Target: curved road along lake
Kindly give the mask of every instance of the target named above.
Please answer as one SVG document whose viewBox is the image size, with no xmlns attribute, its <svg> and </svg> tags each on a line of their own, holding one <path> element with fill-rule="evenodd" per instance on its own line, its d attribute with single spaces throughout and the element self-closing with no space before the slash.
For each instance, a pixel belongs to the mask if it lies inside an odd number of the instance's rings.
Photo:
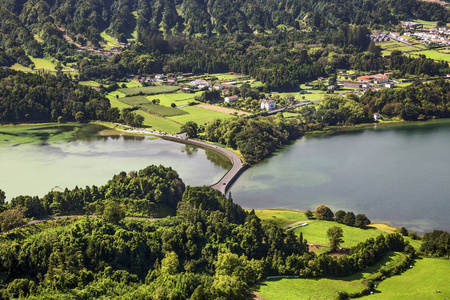
<svg viewBox="0 0 450 300">
<path fill-rule="evenodd" d="M 326 135 L 304 137 L 267 160 L 245 171 L 231 189 L 234 201 L 247 208 L 276 208 L 281 207 L 293 209 L 312 210 L 320 204 L 327 204 L 333 211 L 342 210 L 365 214 L 373 221 L 382 221 L 398 226 L 403 226 L 420 233 L 437 229 L 450 231 L 450 121 L 446 120 L 407 125 L 392 125 L 361 130 L 343 131 Z"/>
</svg>

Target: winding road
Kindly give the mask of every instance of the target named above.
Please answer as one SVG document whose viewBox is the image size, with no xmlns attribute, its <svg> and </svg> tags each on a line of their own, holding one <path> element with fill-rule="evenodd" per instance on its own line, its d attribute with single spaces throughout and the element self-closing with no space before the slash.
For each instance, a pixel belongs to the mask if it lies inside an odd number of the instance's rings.
<svg viewBox="0 0 450 300">
<path fill-rule="evenodd" d="M 187 138 L 185 134 L 171 135 L 159 135 L 164 139 L 183 143 L 192 144 L 197 146 L 215 151 L 227 157 L 231 161 L 232 165 L 231 169 L 216 183 L 210 186 L 214 189 L 218 190 L 224 195 L 241 173 L 246 170 L 249 166 L 248 164 L 244 164 L 239 157 L 233 152 L 225 148 L 201 141 Z"/>
</svg>

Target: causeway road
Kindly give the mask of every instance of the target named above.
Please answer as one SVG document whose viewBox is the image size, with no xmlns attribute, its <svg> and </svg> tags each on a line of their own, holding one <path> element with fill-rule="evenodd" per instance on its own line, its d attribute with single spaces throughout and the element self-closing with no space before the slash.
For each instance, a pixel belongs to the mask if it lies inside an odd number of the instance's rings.
<svg viewBox="0 0 450 300">
<path fill-rule="evenodd" d="M 184 134 L 178 134 L 176 135 L 162 135 L 161 138 L 165 139 L 178 142 L 192 144 L 204 148 L 212 150 L 224 155 L 231 161 L 232 165 L 231 169 L 216 183 L 210 186 L 214 189 L 218 190 L 224 195 L 241 173 L 247 169 L 249 165 L 243 163 L 239 157 L 233 152 L 225 148 L 201 141 L 187 138 Z"/>
</svg>

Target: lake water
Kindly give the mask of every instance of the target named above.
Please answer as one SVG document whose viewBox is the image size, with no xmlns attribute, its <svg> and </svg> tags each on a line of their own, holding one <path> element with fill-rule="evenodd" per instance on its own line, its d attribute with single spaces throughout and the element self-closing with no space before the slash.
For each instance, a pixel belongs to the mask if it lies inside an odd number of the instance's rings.
<svg viewBox="0 0 450 300">
<path fill-rule="evenodd" d="M 68 125 L 60 126 L 0 127 L 0 188 L 6 192 L 7 200 L 19 195 L 36 195 L 43 196 L 52 189 L 80 187 L 105 184 L 113 175 L 123 171 L 127 172 L 142 169 L 151 164 L 169 166 L 176 170 L 186 185 L 210 185 L 218 181 L 232 165 L 227 158 L 212 151 L 160 139 L 150 140 L 143 137 L 127 136 L 99 136 L 98 132 L 105 128 L 95 125 Z"/>
<path fill-rule="evenodd" d="M 380 221 L 407 228 L 421 233 L 435 229 L 450 230 L 450 121 L 436 121 L 423 123 L 394 125 L 349 131 L 343 131 L 320 136 L 310 136 L 302 138 L 270 158 L 244 172 L 231 189 L 234 201 L 246 208 L 287 208 L 313 211 L 319 204 L 327 204 L 334 212 L 340 209 L 365 214 L 373 221 Z M 170 166 L 175 169 L 187 185 L 210 185 L 219 180 L 230 166 L 230 161 L 212 151 L 159 139 L 155 140 L 131 136 L 99 136 L 98 132 L 103 128 L 95 125 L 68 125 L 63 126 L 13 127 L 0 127 L 0 188 L 6 192 L 8 200 L 17 195 L 43 195 L 52 189 L 91 185 L 102 185 L 121 171 L 139 170 L 151 164 Z"/>
<path fill-rule="evenodd" d="M 233 199 L 245 208 L 285 208 L 307 210 L 314 210 L 319 204 L 326 204 L 335 212 L 340 209 L 365 214 L 373 221 L 387 222 L 397 226 L 402 226 L 420 233 L 435 229 L 450 230 L 450 122 L 446 120 L 414 124 L 383 126 L 363 130 L 343 131 L 325 135 L 304 137 L 281 151 L 271 158 L 247 170 L 231 188 Z"/>
</svg>

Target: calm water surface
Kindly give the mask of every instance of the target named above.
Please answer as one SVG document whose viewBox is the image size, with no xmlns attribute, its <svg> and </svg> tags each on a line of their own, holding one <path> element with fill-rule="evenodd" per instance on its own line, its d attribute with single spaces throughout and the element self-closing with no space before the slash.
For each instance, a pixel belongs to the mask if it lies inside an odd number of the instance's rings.
<svg viewBox="0 0 450 300">
<path fill-rule="evenodd" d="M 15 196 L 22 195 L 36 195 L 43 196 L 52 189 L 80 187 L 88 185 L 103 185 L 115 174 L 124 171 L 140 170 L 151 164 L 169 166 L 176 170 L 186 185 L 210 185 L 219 180 L 232 165 L 226 158 L 211 151 L 187 145 L 167 141 L 159 139 L 151 140 L 142 137 L 124 136 L 99 136 L 97 133 L 104 128 L 94 125 L 70 126 L 59 127 L 49 126 L 14 128 L 0 127 L 0 189 L 5 190 L 8 200 Z"/>
<path fill-rule="evenodd" d="M 274 208 L 281 207 L 294 209 L 311 210 L 321 204 L 327 204 L 334 212 L 340 209 L 365 214 L 373 221 L 382 221 L 398 226 L 405 226 L 409 229 L 421 232 L 439 229 L 450 231 L 450 121 L 438 121 L 409 125 L 400 125 L 353 131 L 343 131 L 327 135 L 302 138 L 273 157 L 247 170 L 231 188 L 234 201 L 247 208 Z"/>
<path fill-rule="evenodd" d="M 439 121 L 411 125 L 379 126 L 373 129 L 346 131 L 320 136 L 302 138 L 267 160 L 247 170 L 232 187 L 233 200 L 247 208 L 270 208 L 313 209 L 320 204 L 327 204 L 334 212 L 340 209 L 365 214 L 373 221 L 383 221 L 398 226 L 405 226 L 420 233 L 437 229 L 450 230 L 450 121 Z M 94 125 L 67 125 L 63 126 L 10 128 L 0 127 L 0 186 L 7 194 L 7 198 L 25 194 L 42 196 L 50 190 L 68 187 L 105 184 L 114 174 L 125 171 L 139 170 L 150 164 L 172 166 L 187 185 L 210 185 L 220 179 L 230 166 L 228 159 L 211 151 L 163 140 L 149 140 L 141 137 L 119 136 L 107 137 L 97 135 L 102 128 Z"/>
</svg>

